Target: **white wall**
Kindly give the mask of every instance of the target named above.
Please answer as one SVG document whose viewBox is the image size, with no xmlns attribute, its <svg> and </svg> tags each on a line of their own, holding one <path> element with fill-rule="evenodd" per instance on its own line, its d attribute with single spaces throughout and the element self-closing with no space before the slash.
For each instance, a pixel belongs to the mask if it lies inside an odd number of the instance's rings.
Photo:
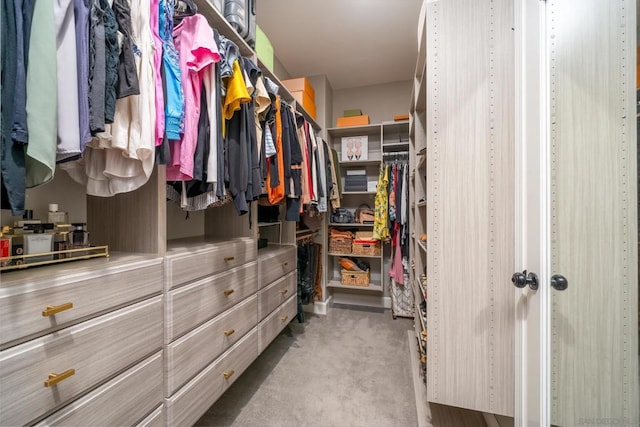
<svg viewBox="0 0 640 427">
<path fill-rule="evenodd" d="M 357 108 L 362 110 L 363 114 L 368 114 L 370 118 L 370 123 L 380 123 L 383 121 L 392 121 L 394 115 L 408 114 L 410 105 L 412 87 L 413 81 L 400 81 L 385 84 L 338 90 L 333 90 L 333 122 L 326 124 L 330 127 L 335 127 L 337 117 L 342 116 L 344 110 Z"/>
<path fill-rule="evenodd" d="M 58 203 L 60 211 L 68 212 L 69 222 L 85 222 L 87 217 L 86 210 L 86 195 L 85 188 L 71 179 L 68 174 L 64 171 L 57 169 L 53 180 L 48 183 L 34 188 L 28 189 L 26 193 L 25 208 L 33 211 L 34 219 L 39 219 L 46 223 L 47 218 L 48 206 L 51 203 Z M 13 217 L 10 210 L 3 209 L 1 213 L 1 219 L 2 225 L 13 225 L 14 221 L 22 218 L 20 217 Z"/>
</svg>

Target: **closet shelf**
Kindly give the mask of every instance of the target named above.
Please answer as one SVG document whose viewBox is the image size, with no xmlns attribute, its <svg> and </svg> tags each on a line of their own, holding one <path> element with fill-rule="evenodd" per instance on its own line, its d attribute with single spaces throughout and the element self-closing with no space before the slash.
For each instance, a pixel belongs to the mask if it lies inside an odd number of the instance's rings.
<svg viewBox="0 0 640 427">
<path fill-rule="evenodd" d="M 383 147 L 387 148 L 391 147 L 396 148 L 401 147 L 405 147 L 405 148 L 409 146 L 409 142 L 407 141 L 405 142 L 383 142 Z"/>
<path fill-rule="evenodd" d="M 258 66 L 262 71 L 263 76 L 267 77 L 279 86 L 279 93 L 280 97 L 290 104 L 295 106 L 295 110 L 303 115 L 304 118 L 311 124 L 313 128 L 317 131 L 321 130 L 320 126 L 315 120 L 304 108 L 300 103 L 298 103 L 292 94 L 276 75 L 268 69 L 266 65 L 258 58 Z"/>
<path fill-rule="evenodd" d="M 357 191 L 344 191 L 343 190 L 342 195 L 374 195 L 377 193 L 374 191 L 370 191 L 372 192 L 366 191 L 361 192 Z"/>
<path fill-rule="evenodd" d="M 343 161 L 341 160 L 339 161 L 340 165 L 346 165 L 344 166 L 351 165 L 355 166 L 372 165 L 377 165 L 381 162 L 381 158 L 372 158 L 374 159 L 364 160 Z"/>
<path fill-rule="evenodd" d="M 370 224 L 366 223 L 365 224 L 359 223 L 329 223 L 329 226 L 338 227 L 348 227 L 346 228 L 353 227 L 361 227 L 372 228 L 374 224 Z"/>
<path fill-rule="evenodd" d="M 337 138 L 349 136 L 370 135 L 380 135 L 380 124 L 370 124 L 368 125 L 364 125 L 345 127 L 336 127 L 327 129 L 327 133 L 333 137 L 333 138 Z"/>
<path fill-rule="evenodd" d="M 381 285 L 370 283 L 369 286 L 361 286 L 343 285 L 340 281 L 332 280 L 327 283 L 327 288 L 332 288 L 349 289 L 361 291 L 375 292 L 378 293 L 383 292 L 383 288 Z"/>
<path fill-rule="evenodd" d="M 334 253 L 330 253 L 330 252 L 326 255 L 334 257 L 344 257 L 361 258 L 365 258 L 378 259 L 382 257 L 382 255 L 364 255 L 354 254 Z"/>
<path fill-rule="evenodd" d="M 242 56 L 253 57 L 256 53 L 228 22 L 220 12 L 207 0 L 194 0 L 199 13 L 205 17 L 211 27 L 217 29 L 219 33 L 223 35 L 228 39 L 234 42 L 238 47 Z"/>
</svg>

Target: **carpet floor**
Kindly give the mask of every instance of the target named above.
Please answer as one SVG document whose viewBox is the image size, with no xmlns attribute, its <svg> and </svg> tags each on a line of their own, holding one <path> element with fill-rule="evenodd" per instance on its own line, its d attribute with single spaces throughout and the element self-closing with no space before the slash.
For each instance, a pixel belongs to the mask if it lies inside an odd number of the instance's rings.
<svg viewBox="0 0 640 427">
<path fill-rule="evenodd" d="M 408 427 L 417 425 L 416 407 L 408 353 L 408 330 L 413 328 L 413 320 L 404 318 L 393 319 L 390 311 L 378 312 L 333 307 L 325 317 L 305 313 L 305 323 L 291 322 L 273 342 L 199 420 L 196 426 L 289 427 Z"/>
</svg>

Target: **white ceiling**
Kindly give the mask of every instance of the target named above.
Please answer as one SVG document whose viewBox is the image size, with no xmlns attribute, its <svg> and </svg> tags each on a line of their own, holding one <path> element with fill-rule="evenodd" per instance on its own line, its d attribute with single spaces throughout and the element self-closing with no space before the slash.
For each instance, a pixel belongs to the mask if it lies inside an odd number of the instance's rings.
<svg viewBox="0 0 640 427">
<path fill-rule="evenodd" d="M 412 79 L 417 53 L 417 24 L 422 0 L 257 0 L 256 5 L 257 22 L 270 40 L 276 56 L 292 77 L 326 74 L 333 89 L 344 89 Z"/>
</svg>

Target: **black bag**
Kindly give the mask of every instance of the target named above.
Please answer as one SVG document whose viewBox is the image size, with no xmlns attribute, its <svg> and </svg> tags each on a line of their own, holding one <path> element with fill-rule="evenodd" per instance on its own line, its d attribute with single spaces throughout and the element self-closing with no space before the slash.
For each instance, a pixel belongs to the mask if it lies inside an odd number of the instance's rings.
<svg viewBox="0 0 640 427">
<path fill-rule="evenodd" d="M 354 217 L 353 213 L 345 208 L 337 208 L 331 215 L 331 223 L 354 223 Z"/>
</svg>

